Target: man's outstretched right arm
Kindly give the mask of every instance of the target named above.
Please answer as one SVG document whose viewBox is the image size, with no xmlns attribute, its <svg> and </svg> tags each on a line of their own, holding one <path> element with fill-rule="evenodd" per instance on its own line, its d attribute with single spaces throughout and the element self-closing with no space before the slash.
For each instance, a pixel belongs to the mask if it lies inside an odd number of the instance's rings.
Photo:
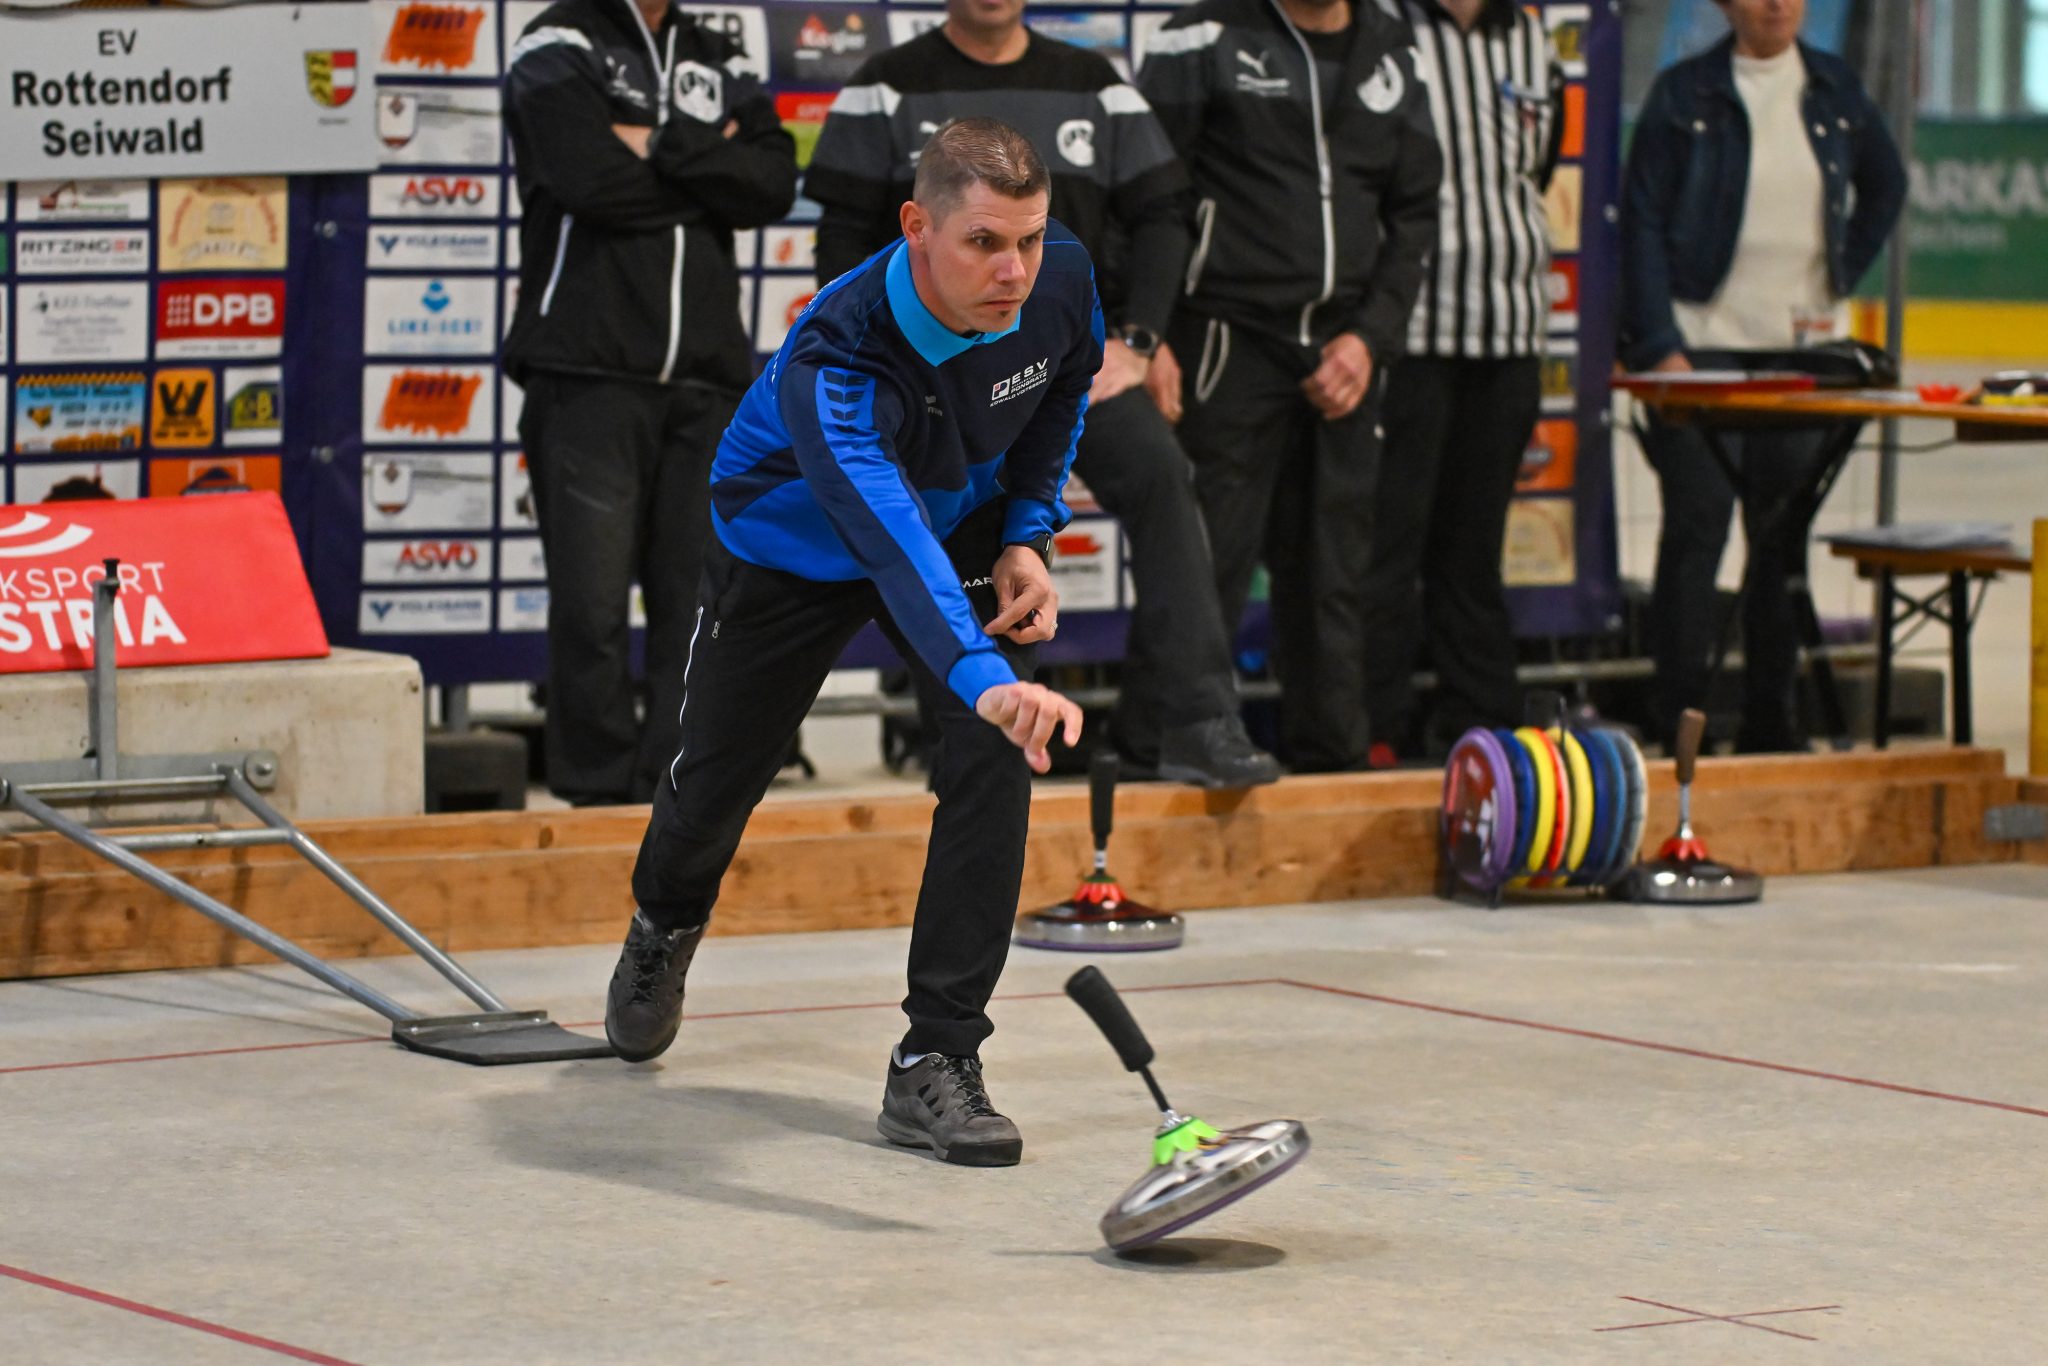
<svg viewBox="0 0 2048 1366">
<path fill-rule="evenodd" d="M 798 466 L 834 532 L 879 591 L 893 621 L 932 672 L 983 719 L 1001 728 L 1037 772 L 1048 771 L 1050 760 L 1044 748 L 1055 730 L 1063 728 L 1069 744 L 1079 740 L 1082 716 L 1076 704 L 1037 684 L 1021 680 L 976 617 L 950 558 L 931 529 L 895 452 L 894 436 L 903 416 L 902 400 L 893 387 L 859 370 L 792 362 L 782 373 L 777 394 Z"/>
<path fill-rule="evenodd" d="M 972 709 L 986 688 L 1017 682 L 1015 673 L 976 619 L 950 558 L 934 534 L 895 452 L 895 436 L 903 417 L 903 402 L 892 385 L 860 370 L 791 360 L 781 375 L 777 396 L 799 469 L 838 538 L 879 591 L 893 619 L 927 666 Z"/>
</svg>

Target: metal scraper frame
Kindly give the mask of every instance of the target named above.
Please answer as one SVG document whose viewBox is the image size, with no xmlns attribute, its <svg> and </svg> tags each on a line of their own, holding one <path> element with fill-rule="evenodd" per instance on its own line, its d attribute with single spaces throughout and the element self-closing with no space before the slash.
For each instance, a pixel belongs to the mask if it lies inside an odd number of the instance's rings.
<svg viewBox="0 0 2048 1366">
<path fill-rule="evenodd" d="M 0 771 L 0 808 L 12 808 L 392 1021 L 393 1042 L 417 1052 L 478 1065 L 503 1064 L 612 1056 L 609 1043 L 569 1032 L 541 1011 L 513 1011 L 260 795 L 259 789 L 274 786 L 279 766 L 275 755 L 263 752 L 130 756 L 119 753 L 113 601 L 118 593 L 118 560 L 106 560 L 106 577 L 94 585 L 94 658 L 89 710 L 90 757 L 80 760 L 5 766 Z M 145 859 L 143 852 L 289 845 L 480 1008 L 481 1014 L 423 1017 Z M 97 803 L 230 796 L 263 823 L 258 827 L 128 834 L 102 834 L 54 809 L 52 803 Z"/>
</svg>

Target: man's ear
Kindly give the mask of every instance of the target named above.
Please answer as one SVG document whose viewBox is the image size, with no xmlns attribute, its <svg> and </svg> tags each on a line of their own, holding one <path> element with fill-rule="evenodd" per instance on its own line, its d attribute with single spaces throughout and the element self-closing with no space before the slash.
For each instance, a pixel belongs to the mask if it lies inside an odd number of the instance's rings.
<svg viewBox="0 0 2048 1366">
<path fill-rule="evenodd" d="M 932 225 L 932 221 L 924 208 L 913 200 L 907 200 L 900 206 L 899 219 L 904 237 L 921 246 Z"/>
</svg>

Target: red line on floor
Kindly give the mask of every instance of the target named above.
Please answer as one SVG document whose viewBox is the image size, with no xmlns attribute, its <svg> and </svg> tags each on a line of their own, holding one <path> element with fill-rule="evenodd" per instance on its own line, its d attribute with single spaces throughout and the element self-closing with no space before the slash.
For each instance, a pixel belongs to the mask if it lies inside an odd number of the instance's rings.
<svg viewBox="0 0 2048 1366">
<path fill-rule="evenodd" d="M 388 1036 L 360 1036 L 342 1038 L 231 1047 L 159 1054 L 0 1067 L 0 1075 L 185 1059 L 382 1042 L 388 1042 Z"/>
<path fill-rule="evenodd" d="M 1508 1025 L 1561 1035 L 1800 1076 L 2037 1117 L 2048 1118 L 2048 1109 L 1961 1095 L 1792 1065 L 1772 1062 L 1602 1032 L 1381 995 L 1291 979 L 1275 979 L 1279 984 L 1333 995 L 1485 1022 Z"/>
<path fill-rule="evenodd" d="M 0 1274 L 28 1284 L 70 1295 L 92 1302 L 216 1336 L 244 1345 L 323 1366 L 355 1366 L 342 1359 L 173 1312 L 4 1264 L 0 1264 Z"/>
<path fill-rule="evenodd" d="M 685 1022 L 759 1017 L 845 1011 L 897 1008 L 901 1001 L 885 1001 L 793 1007 L 784 1007 L 696 1014 L 686 1013 Z M 1291 985 L 1278 978 L 1260 978 L 1119 987 L 1121 994 L 1133 994 L 1264 986 Z M 1058 999 L 1064 996 L 1064 991 L 999 994 L 992 1001 L 1011 1002 Z M 602 1025 L 602 1019 L 566 1025 L 570 1028 L 594 1028 Z"/>
<path fill-rule="evenodd" d="M 2048 1109 L 1956 1094 L 1585 1029 L 1412 1000 L 1293 979 L 1268 977 L 1121 987 L 1127 995 L 1262 986 L 1278 986 L 1631 1047 L 2042 1118 L 2048 1118 Z M 0 1075 L 235 1055 L 297 1049 L 387 1042 L 385 1036 L 365 1036 L 136 1056 L 0 1067 Z M 704 1021 L 897 1008 L 898 1000 L 765 1008 L 686 1015 L 686 1020 Z M 1058 999 L 1062 992 L 1000 994 L 994 1000 L 1010 1002 Z M 602 1020 L 571 1022 L 567 1028 L 596 1028 Z"/>
<path fill-rule="evenodd" d="M 14 1074 L 225 1056 L 322 1047 L 389 1042 L 388 1036 L 363 1036 L 357 1037 L 229 1047 L 158 1054 L 0 1067 L 0 1076 Z M 685 1019 L 699 1021 L 897 1008 L 899 1000 L 876 1002 L 860 1002 L 690 1014 Z M 1261 978 L 1134 986 L 1120 988 L 1127 994 L 1283 985 L 1280 979 Z M 1060 998 L 1064 992 L 1039 992 L 998 995 L 996 1001 L 1028 1001 Z M 604 1022 L 599 1020 L 566 1023 L 565 1028 L 597 1028 Z"/>
</svg>

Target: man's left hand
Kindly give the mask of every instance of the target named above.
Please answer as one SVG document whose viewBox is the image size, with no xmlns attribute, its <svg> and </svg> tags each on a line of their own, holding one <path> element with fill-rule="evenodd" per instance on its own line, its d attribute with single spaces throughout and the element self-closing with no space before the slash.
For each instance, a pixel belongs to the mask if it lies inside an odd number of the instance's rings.
<svg viewBox="0 0 2048 1366">
<path fill-rule="evenodd" d="M 1315 372 L 1301 383 L 1301 387 L 1310 402 L 1326 420 L 1334 421 L 1349 416 L 1360 404 L 1369 390 L 1373 369 L 1373 358 L 1365 342 L 1356 333 L 1342 333 L 1323 346 L 1321 364 Z"/>
<path fill-rule="evenodd" d="M 1026 544 L 1006 547 L 995 564 L 992 576 L 999 609 L 998 616 L 983 627 L 989 636 L 1005 636 L 1017 644 L 1029 644 L 1052 639 L 1057 629 L 1058 597 L 1047 566 L 1036 550 Z"/>
<path fill-rule="evenodd" d="M 1089 394 L 1089 404 L 1099 404 L 1145 383 L 1150 362 L 1117 337 L 1106 340 L 1102 365 L 1095 376 Z"/>
<path fill-rule="evenodd" d="M 648 126 L 614 124 L 611 129 L 636 155 L 643 159 L 648 158 L 651 141 L 656 129 Z"/>
</svg>

